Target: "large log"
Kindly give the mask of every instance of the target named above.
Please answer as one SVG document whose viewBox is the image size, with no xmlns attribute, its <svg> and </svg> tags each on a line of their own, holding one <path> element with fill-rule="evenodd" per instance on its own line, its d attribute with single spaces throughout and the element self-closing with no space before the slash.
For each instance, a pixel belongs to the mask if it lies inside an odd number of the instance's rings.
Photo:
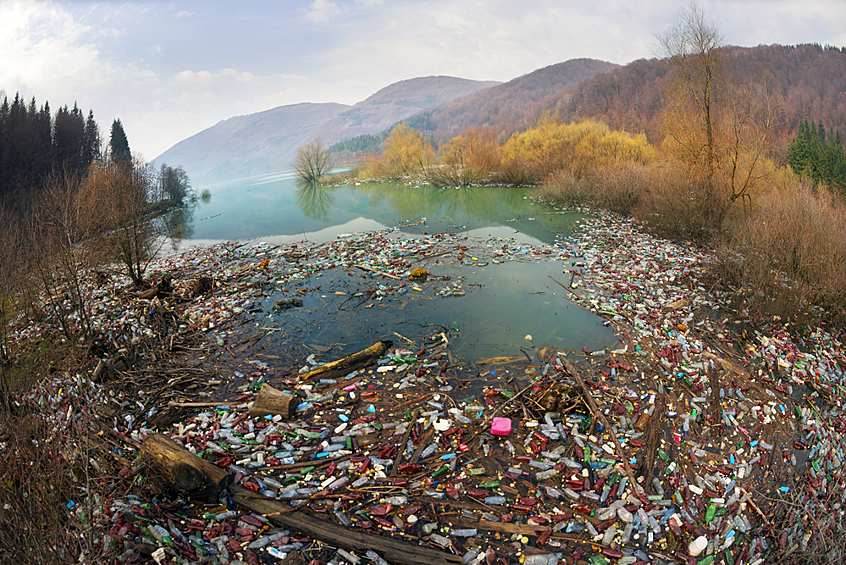
<svg viewBox="0 0 846 565">
<path fill-rule="evenodd" d="M 149 436 L 142 442 L 140 450 L 142 461 L 149 469 L 148 476 L 170 490 L 191 494 L 195 496 L 216 498 L 222 490 L 231 484 L 232 476 L 227 471 L 216 466 L 193 454 L 182 446 L 163 434 L 154 434 Z"/>
<path fill-rule="evenodd" d="M 254 492 L 234 484 L 230 489 L 236 505 L 265 516 L 267 520 L 285 528 L 324 542 L 330 545 L 362 553 L 370 549 L 381 555 L 386 561 L 400 565 L 453 565 L 463 562 L 461 557 L 423 546 L 414 545 L 401 540 L 359 532 L 318 518 L 312 511 L 302 508 L 295 512 L 291 512 L 291 507 L 279 501 L 259 497 Z"/>
<path fill-rule="evenodd" d="M 279 414 L 285 419 L 290 419 L 294 414 L 295 410 L 299 403 L 298 397 L 292 394 L 280 391 L 265 383 L 262 386 L 250 411 L 251 417 L 261 417 Z"/>
<path fill-rule="evenodd" d="M 344 376 L 351 372 L 368 366 L 376 362 L 394 343 L 390 340 L 382 340 L 363 350 L 349 355 L 340 359 L 317 367 L 299 376 L 301 380 L 306 381 L 316 377 L 325 378 L 335 378 Z"/>
</svg>

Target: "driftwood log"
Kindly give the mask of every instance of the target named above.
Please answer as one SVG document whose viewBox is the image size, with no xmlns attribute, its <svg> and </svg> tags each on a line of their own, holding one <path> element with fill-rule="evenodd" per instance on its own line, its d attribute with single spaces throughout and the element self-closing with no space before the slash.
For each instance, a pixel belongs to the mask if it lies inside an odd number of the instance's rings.
<svg viewBox="0 0 846 565">
<path fill-rule="evenodd" d="M 344 376 L 351 372 L 371 365 L 377 361 L 394 343 L 390 340 L 382 340 L 363 350 L 349 355 L 340 359 L 317 367 L 299 376 L 301 380 L 306 381 L 317 377 L 324 378 L 335 378 Z"/>
<path fill-rule="evenodd" d="M 243 509 L 263 515 L 273 523 L 333 546 L 363 553 L 370 549 L 374 550 L 390 563 L 405 565 L 413 563 L 419 565 L 453 565 L 462 563 L 461 557 L 427 547 L 415 545 L 401 540 L 359 532 L 319 518 L 311 511 L 306 508 L 295 509 L 280 501 L 264 498 L 245 488 L 231 484 L 232 475 L 191 453 L 176 442 L 161 434 L 154 434 L 146 438 L 141 446 L 141 452 L 156 471 L 148 476 L 153 482 L 164 481 L 161 485 L 194 496 L 200 487 L 206 485 L 227 486 L 235 504 Z"/>
<path fill-rule="evenodd" d="M 278 501 L 257 496 L 254 492 L 242 487 L 233 485 L 230 489 L 235 505 L 265 516 L 268 521 L 331 545 L 353 551 L 364 552 L 371 549 L 376 552 L 388 562 L 403 565 L 450 565 L 462 563 L 461 557 L 424 546 L 415 545 L 396 539 L 359 532 L 318 518 L 313 512 L 304 507 L 292 513 L 290 506 Z"/>
<path fill-rule="evenodd" d="M 174 490 L 202 497 L 215 497 L 232 482 L 232 477 L 228 472 L 198 457 L 173 440 L 163 434 L 154 434 L 149 436 L 142 442 L 140 450 L 142 462 L 148 466 L 150 478 L 159 483 L 168 490 Z"/>
<path fill-rule="evenodd" d="M 296 408 L 300 401 L 296 395 L 280 391 L 265 383 L 262 386 L 250 411 L 250 417 L 259 417 L 280 415 L 285 419 L 290 419 L 294 414 Z"/>
</svg>

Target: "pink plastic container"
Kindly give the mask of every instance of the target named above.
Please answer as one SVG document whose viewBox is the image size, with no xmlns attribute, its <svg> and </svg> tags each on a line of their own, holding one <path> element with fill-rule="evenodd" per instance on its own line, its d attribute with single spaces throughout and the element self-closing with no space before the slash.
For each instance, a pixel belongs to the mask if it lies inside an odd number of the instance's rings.
<svg viewBox="0 0 846 565">
<path fill-rule="evenodd" d="M 510 435 L 512 427 L 512 423 L 510 418 L 503 418 L 495 417 L 492 422 L 491 427 L 491 434 L 499 436 L 506 436 Z"/>
</svg>

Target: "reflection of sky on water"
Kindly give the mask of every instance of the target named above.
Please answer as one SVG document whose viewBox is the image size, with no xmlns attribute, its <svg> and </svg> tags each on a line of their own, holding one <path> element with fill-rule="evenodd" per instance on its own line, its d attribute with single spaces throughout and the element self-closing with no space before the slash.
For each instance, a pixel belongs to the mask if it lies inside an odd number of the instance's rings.
<svg viewBox="0 0 846 565">
<path fill-rule="evenodd" d="M 318 242 L 334 237 L 333 226 L 352 225 L 362 220 L 369 220 L 381 226 L 394 226 L 426 217 L 426 224 L 404 227 L 403 231 L 414 235 L 442 231 L 467 233 L 472 230 L 494 227 L 513 230 L 509 236 L 518 237 L 522 234 L 543 242 L 553 243 L 556 233 L 568 232 L 580 216 L 573 214 L 555 214 L 532 202 L 529 189 L 496 187 L 448 189 L 412 187 L 397 183 L 351 185 L 338 187 L 298 186 L 292 173 L 286 172 L 195 188 L 199 192 L 208 189 L 212 195 L 209 202 L 196 202 L 192 239 L 197 241 L 271 239 L 276 240 L 280 236 L 296 236 Z"/>
<path fill-rule="evenodd" d="M 360 271 L 335 269 L 297 282 L 296 288 L 308 288 L 303 296 L 290 287 L 287 293 L 280 291 L 265 300 L 265 315 L 258 322 L 263 327 L 281 328 L 269 338 L 278 346 L 302 343 L 317 350 L 333 347 L 335 353 L 360 350 L 380 339 L 390 338 L 398 345 L 405 344 L 393 331 L 420 344 L 440 342 L 440 336 L 433 342 L 430 338 L 444 332 L 450 341 L 450 350 L 460 356 L 473 360 L 504 355 L 527 355 L 536 363 L 535 349 L 546 343 L 561 350 L 579 350 L 585 346 L 594 349 L 619 346 L 613 331 L 603 325 L 603 319 L 569 301 L 564 290 L 548 277 L 560 275 L 560 263 L 555 261 L 515 262 L 459 265 L 451 255 L 440 260 L 421 263 L 435 276 L 425 284 L 407 284 L 405 294 L 389 293 L 379 301 L 373 300 L 366 291 L 379 285 L 396 287 L 399 283 Z M 276 313 L 271 310 L 275 300 L 290 297 L 302 298 L 304 307 Z M 458 286 L 465 292 L 463 296 L 439 296 L 440 289 Z M 531 343 L 524 338 L 532 335 Z M 449 275 L 450 281 L 440 280 Z"/>
<path fill-rule="evenodd" d="M 292 173 L 280 173 L 207 187 L 213 195 L 208 203 L 198 202 L 188 218 L 194 221 L 180 247 L 236 240 L 258 240 L 281 245 L 306 240 L 316 244 L 334 240 L 340 236 L 402 226 L 391 238 L 447 232 L 457 234 L 471 246 L 466 263 L 460 265 L 452 254 L 421 264 L 435 275 L 451 277 L 451 283 L 432 278 L 422 292 L 410 290 L 404 294 L 390 294 L 369 308 L 370 294 L 354 297 L 369 287 L 398 283 L 356 271 L 352 276 L 345 270 L 324 271 L 297 284 L 308 289 L 303 307 L 280 313 L 271 312 L 274 301 L 290 296 L 275 284 L 257 323 L 282 329 L 270 338 L 279 348 L 295 342 L 324 349 L 328 346 L 350 353 L 383 338 L 395 339 L 393 331 L 419 341 L 445 330 L 450 337 L 452 352 L 473 359 L 503 355 L 534 355 L 534 349 L 546 343 L 561 349 L 616 347 L 617 339 L 600 317 L 572 304 L 566 297 L 567 292 L 548 277 L 561 277 L 563 264 L 553 260 L 497 263 L 472 262 L 473 249 L 484 255 L 485 242 L 495 238 L 514 239 L 517 243 L 535 246 L 553 243 L 558 235 L 568 235 L 583 216 L 572 213 L 559 213 L 531 200 L 529 189 L 496 187 L 486 188 L 438 189 L 391 184 L 328 187 L 297 185 Z M 438 290 L 460 282 L 465 296 L 445 298 L 437 295 Z M 527 333 L 534 337 L 531 343 L 524 339 Z"/>
</svg>

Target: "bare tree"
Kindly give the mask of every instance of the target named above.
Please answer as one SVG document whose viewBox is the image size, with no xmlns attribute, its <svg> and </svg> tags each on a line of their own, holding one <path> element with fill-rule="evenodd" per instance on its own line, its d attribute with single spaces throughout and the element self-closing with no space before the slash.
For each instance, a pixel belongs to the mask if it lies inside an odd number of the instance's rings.
<svg viewBox="0 0 846 565">
<path fill-rule="evenodd" d="M 665 33 L 657 36 L 661 53 L 673 67 L 673 77 L 665 93 L 666 105 L 662 113 L 665 149 L 686 165 L 692 177 L 698 179 L 699 193 L 691 196 L 698 198 L 715 213 L 717 229 L 732 205 L 739 200 L 752 206 L 752 195 L 763 179 L 771 175 L 775 168 L 768 158 L 769 134 L 780 114 L 772 84 L 771 74 L 763 68 L 754 79 L 736 83 L 723 64 L 725 42 L 718 25 L 710 21 L 702 9 L 694 2 L 683 10 L 678 21 Z"/>
<path fill-rule="evenodd" d="M 165 243 L 160 224 L 152 215 L 152 193 L 156 184 L 150 166 L 137 161 L 130 166 L 120 162 L 105 163 L 93 165 L 80 189 L 81 196 L 89 209 L 95 210 L 99 219 L 98 231 L 103 237 L 107 253 L 124 267 L 127 274 L 136 286 L 143 285 L 146 268 Z"/>
<path fill-rule="evenodd" d="M 307 183 L 313 183 L 318 181 L 331 167 L 331 157 L 327 149 L 323 144 L 321 139 L 318 138 L 299 148 L 293 163 L 293 166 L 300 180 Z"/>
<path fill-rule="evenodd" d="M 689 155 L 704 157 L 709 179 L 713 174 L 717 157 L 716 147 L 714 107 L 719 84 L 723 77 L 722 52 L 725 42 L 718 25 L 710 21 L 702 9 L 694 1 L 684 9 L 676 23 L 664 33 L 657 35 L 661 55 L 665 56 L 676 71 L 672 94 L 678 103 L 692 106 L 696 112 L 698 126 L 704 136 L 704 143 L 695 141 L 697 137 L 677 135 L 676 140 L 684 146 Z"/>
</svg>

